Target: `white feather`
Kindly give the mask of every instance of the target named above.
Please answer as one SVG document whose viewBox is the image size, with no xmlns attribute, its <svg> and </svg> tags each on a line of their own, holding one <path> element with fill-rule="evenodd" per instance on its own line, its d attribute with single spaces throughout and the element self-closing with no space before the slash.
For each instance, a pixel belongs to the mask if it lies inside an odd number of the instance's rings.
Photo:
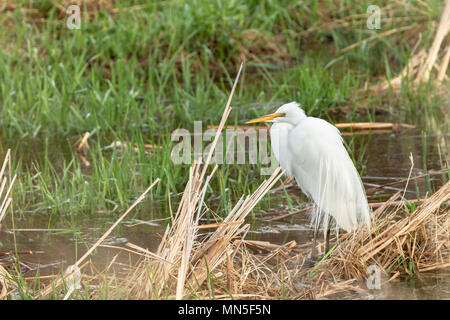
<svg viewBox="0 0 450 320">
<path fill-rule="evenodd" d="M 311 221 L 316 227 L 322 224 L 326 229 L 329 216 L 333 217 L 337 226 L 347 231 L 354 230 L 359 225 L 369 226 L 371 222 L 371 213 L 360 177 L 343 144 L 339 129 L 324 120 L 312 117 L 307 117 L 297 103 L 293 102 L 282 106 L 275 112 L 286 113 L 284 117 L 274 118 L 274 123 L 270 129 L 271 143 L 274 154 L 281 166 L 289 176 L 294 176 L 299 186 L 305 194 L 314 201 L 316 208 Z"/>
</svg>

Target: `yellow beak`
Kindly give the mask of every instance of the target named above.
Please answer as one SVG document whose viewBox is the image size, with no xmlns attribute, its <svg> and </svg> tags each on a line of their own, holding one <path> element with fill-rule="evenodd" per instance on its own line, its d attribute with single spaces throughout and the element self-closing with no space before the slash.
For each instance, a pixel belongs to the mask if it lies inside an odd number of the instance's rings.
<svg viewBox="0 0 450 320">
<path fill-rule="evenodd" d="M 255 123 L 266 122 L 274 119 L 281 116 L 285 116 L 285 113 L 273 113 L 251 120 L 246 122 L 246 124 L 251 124 Z"/>
</svg>

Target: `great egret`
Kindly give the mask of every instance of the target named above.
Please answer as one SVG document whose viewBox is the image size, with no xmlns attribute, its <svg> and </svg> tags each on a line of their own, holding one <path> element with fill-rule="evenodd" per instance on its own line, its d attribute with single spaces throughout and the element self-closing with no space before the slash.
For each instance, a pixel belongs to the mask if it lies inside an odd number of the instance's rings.
<svg viewBox="0 0 450 320">
<path fill-rule="evenodd" d="M 273 122 L 270 130 L 271 144 L 274 155 L 288 176 L 294 176 L 297 183 L 303 192 L 314 201 L 315 208 L 311 217 L 311 222 L 314 227 L 314 238 L 311 259 L 315 261 L 316 242 L 317 232 L 321 223 L 326 233 L 326 253 L 329 249 L 329 238 L 331 217 L 335 220 L 336 226 L 347 231 L 352 231 L 360 225 L 371 226 L 371 213 L 360 177 L 342 142 L 342 138 L 338 129 L 326 121 L 315 117 L 307 117 L 296 101 L 283 105 L 274 113 L 246 122 L 248 124 L 263 122 Z"/>
</svg>

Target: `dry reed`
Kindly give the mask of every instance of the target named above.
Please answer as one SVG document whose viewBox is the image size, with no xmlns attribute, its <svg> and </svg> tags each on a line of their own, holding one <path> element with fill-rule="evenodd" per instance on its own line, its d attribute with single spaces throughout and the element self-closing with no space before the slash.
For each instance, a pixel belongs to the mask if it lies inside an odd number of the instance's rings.
<svg viewBox="0 0 450 320">
<path fill-rule="evenodd" d="M 450 181 L 430 197 L 425 199 L 413 213 L 406 214 L 399 192 L 374 212 L 375 224 L 371 230 L 361 229 L 354 232 L 340 235 L 330 256 L 312 267 L 303 267 L 311 244 L 297 245 L 294 241 L 281 245 L 260 241 L 244 240 L 249 226 L 244 224 L 244 219 L 258 201 L 282 175 L 278 170 L 252 195 L 245 200 L 240 199 L 228 216 L 222 221 L 208 226 L 216 230 L 200 237 L 196 232 L 200 227 L 194 215 L 199 210 L 178 210 L 184 214 L 176 217 L 172 225 L 165 234 L 156 254 L 165 260 L 159 260 L 146 256 L 137 267 L 125 277 L 121 285 L 132 297 L 156 299 L 190 298 L 203 299 L 275 299 L 323 299 L 340 292 L 365 292 L 365 287 L 360 285 L 360 280 L 366 279 L 368 265 L 376 265 L 392 279 L 401 274 L 414 274 L 450 266 L 450 230 L 449 207 L 445 205 L 450 199 Z M 192 188 L 188 183 L 185 196 L 189 198 Z M 319 250 L 323 250 L 324 244 L 320 243 Z M 192 178 L 196 173 L 191 169 Z"/>
<path fill-rule="evenodd" d="M 450 0 L 446 0 L 441 19 L 432 44 L 428 51 L 428 52 L 424 49 L 419 50 L 419 52 L 412 56 L 409 62 L 400 73 L 400 74 L 391 79 L 388 79 L 371 88 L 376 91 L 382 91 L 391 88 L 398 91 L 402 86 L 402 82 L 406 79 L 410 80 L 413 86 L 417 86 L 421 83 L 429 81 L 430 79 L 435 81 L 439 84 L 448 79 L 447 74 L 446 76 L 450 58 L 450 46 L 444 47 L 443 48 L 444 40 L 448 35 L 450 31 Z M 434 67 L 438 73 L 433 78 L 431 73 Z M 441 55 L 441 63 L 438 65 L 438 59 Z"/>
<path fill-rule="evenodd" d="M 11 192 L 16 178 L 15 174 L 11 181 L 11 176 L 8 177 L 5 172 L 8 164 L 10 165 L 11 161 L 11 151 L 9 148 L 4 160 L 3 164 L 0 170 L 0 224 L 4 217 L 12 201 L 12 197 Z"/>
<path fill-rule="evenodd" d="M 186 186 L 177 212 L 171 226 L 167 228 L 156 254 L 163 259 L 158 260 L 145 258 L 137 269 L 127 279 L 122 286 L 127 287 L 140 298 L 161 298 L 165 293 L 175 291 L 175 299 L 181 299 L 185 297 L 188 289 L 193 290 L 201 286 L 209 276 L 227 257 L 227 253 L 231 250 L 232 240 L 248 230 L 249 225 L 243 225 L 248 214 L 264 195 L 282 175 L 281 169 L 277 169 L 254 193 L 245 199 L 241 198 L 223 221 L 214 225 L 215 231 L 201 241 L 198 232 L 200 219 L 202 215 L 202 206 L 207 186 L 217 167 L 216 165 L 209 176 L 205 178 L 207 169 L 211 160 L 220 133 L 231 110 L 230 104 L 242 69 L 241 64 L 213 143 L 204 164 L 200 159 L 194 162 L 189 172 L 189 180 Z"/>
<path fill-rule="evenodd" d="M 426 200 L 413 212 L 407 215 L 399 203 L 399 194 L 395 195 L 374 213 L 376 223 L 371 230 L 361 229 L 355 232 L 341 235 L 331 255 L 313 267 L 302 267 L 310 248 L 310 244 L 298 245 L 292 242 L 282 245 L 277 245 L 266 242 L 244 240 L 245 231 L 241 237 L 229 242 L 228 246 L 221 244 L 223 250 L 221 263 L 214 266 L 214 282 L 217 286 L 215 298 L 238 298 L 271 299 L 275 298 L 298 299 L 316 299 L 325 298 L 338 292 L 351 291 L 359 293 L 366 292 L 360 281 L 367 278 L 367 266 L 376 265 L 392 279 L 402 274 L 411 275 L 450 266 L 450 228 L 449 209 L 446 205 L 450 198 L 450 182 L 447 182 L 440 190 Z M 195 298 L 210 298 L 208 285 L 202 285 L 195 292 Z M 201 246 L 200 252 L 209 250 L 205 241 Z M 206 271 L 202 269 L 195 272 L 204 275 Z M 319 246 L 323 251 L 323 242 Z"/>
<path fill-rule="evenodd" d="M 0 170 L 0 226 L 1 228 L 1 223 L 5 216 L 8 209 L 13 201 L 12 196 L 12 188 L 16 179 L 16 174 L 11 180 L 11 151 L 9 148 L 8 150 Z M 8 289 L 13 291 L 17 287 L 12 278 L 7 269 L 0 265 L 0 299 L 1 299 L 9 294 Z M 6 173 L 6 169 L 9 165 L 9 177 Z M 15 233 L 14 235 L 14 242 L 15 240 Z"/>
</svg>

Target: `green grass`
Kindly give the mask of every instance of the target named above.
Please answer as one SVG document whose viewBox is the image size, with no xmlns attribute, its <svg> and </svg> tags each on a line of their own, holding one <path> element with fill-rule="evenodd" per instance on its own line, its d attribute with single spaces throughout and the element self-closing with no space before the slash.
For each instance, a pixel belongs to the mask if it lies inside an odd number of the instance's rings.
<svg viewBox="0 0 450 320">
<path fill-rule="evenodd" d="M 273 110 L 284 102 L 298 101 L 309 115 L 318 116 L 331 121 L 385 121 L 386 117 L 377 115 L 378 108 L 392 113 L 389 119 L 417 124 L 424 132 L 422 139 L 422 162 L 415 165 L 429 171 L 427 154 L 437 148 L 440 167 L 449 167 L 444 151 L 433 135 L 449 133 L 439 122 L 448 118 L 436 87 L 427 83 L 414 90 L 406 80 L 401 91 L 377 95 L 359 90 L 383 77 L 393 77 L 405 66 L 417 41 L 417 32 L 381 37 L 342 54 L 341 50 L 354 43 L 399 26 L 418 23 L 421 35 L 419 47 L 430 47 L 441 11 L 442 1 L 409 1 L 410 7 L 398 11 L 394 16 L 405 18 L 407 23 L 382 21 L 382 29 L 369 31 L 363 23 L 350 28 L 334 28 L 333 21 L 366 12 L 368 4 L 377 4 L 385 11 L 383 1 L 328 0 L 240 1 L 198 0 L 188 1 L 114 1 L 118 12 L 112 12 L 108 6 L 96 8 L 86 7 L 91 14 L 83 14 L 81 30 L 66 29 L 64 14 L 50 1 L 14 1 L 15 10 L 0 6 L 0 157 L 10 147 L 13 152 L 13 172 L 19 174 L 13 191 L 16 228 L 66 228 L 74 241 L 74 256 L 78 255 L 78 242 L 89 248 L 89 242 L 82 230 L 89 228 L 91 237 L 100 236 L 118 214 L 122 212 L 157 178 L 162 178 L 141 205 L 126 218 L 148 220 L 169 215 L 169 197 L 175 210 L 188 177 L 189 165 L 175 165 L 171 160 L 172 141 L 170 135 L 177 127 L 192 131 L 195 120 L 203 120 L 203 126 L 218 125 L 241 58 L 245 57 L 244 70 L 232 102 L 232 111 L 227 124 L 241 125 L 247 120 Z M 215 214 L 224 215 L 237 199 L 256 190 L 265 177 L 260 174 L 261 163 L 254 165 L 222 165 L 210 183 L 205 199 Z M 301 208 L 304 197 L 292 198 L 284 191 L 273 194 L 269 193 L 255 208 L 255 212 Z M 367 160 L 371 157 L 366 148 L 372 137 L 351 137 L 344 140 L 361 175 L 365 173 Z M 14 278 L 20 299 L 32 299 L 42 286 L 38 271 L 30 284 L 16 267 Z M 87 169 L 72 146 L 86 131 L 90 131 L 88 159 L 92 165 Z M 116 284 L 105 284 L 98 287 L 97 296 L 106 300 L 111 296 L 128 298 L 127 293 L 117 291 Z M 214 288 L 226 288 L 208 269 L 208 286 L 210 297 L 214 298 Z M 137 151 L 107 148 L 115 140 L 138 145 Z M 347 106 L 353 111 L 336 119 L 331 109 Z M 412 262 L 400 257 L 394 263 L 402 264 L 411 273 L 415 272 Z M 161 150 L 145 153 L 144 143 L 164 146 Z M 77 299 L 89 299 L 89 291 L 85 288 L 72 296 Z M 51 299 L 57 299 L 64 295 L 67 288 L 54 289 Z M 437 187 L 429 177 L 424 188 L 431 192 Z M 443 182 L 450 178 L 448 172 L 440 177 Z M 407 211 L 414 211 L 415 204 L 407 204 Z M 403 153 L 407 153 L 411 147 L 405 142 Z M 422 191 L 415 179 L 418 198 Z M 119 225 L 115 231 L 121 234 L 123 226 Z"/>
<path fill-rule="evenodd" d="M 409 59 L 412 48 L 411 43 L 388 37 L 371 42 L 341 55 L 337 51 L 370 35 L 363 24 L 354 28 L 319 29 L 306 34 L 302 33 L 327 19 L 331 20 L 366 12 L 368 2 L 350 1 L 249 1 L 215 1 L 197 0 L 188 3 L 175 1 L 148 2 L 142 1 L 117 1 L 118 9 L 144 4 L 142 8 L 111 13 L 106 6 L 96 14 L 83 15 L 81 30 L 68 30 L 59 11 L 50 1 L 37 2 L 17 1 L 18 9 L 4 12 L 0 17 L 0 39 L 0 155 L 13 148 L 14 172 L 20 175 L 13 190 L 16 216 L 23 218 L 30 213 L 46 216 L 49 226 L 64 224 L 75 230 L 82 217 L 95 217 L 99 211 L 118 213 L 125 209 L 158 177 L 163 180 L 150 193 L 148 203 L 140 212 L 169 215 L 168 196 L 175 207 L 188 176 L 188 165 L 173 165 L 170 157 L 172 145 L 169 134 L 179 127 L 192 131 L 194 120 L 203 120 L 203 127 L 218 124 L 242 54 L 246 57 L 243 75 L 232 103 L 233 109 L 227 124 L 238 124 L 292 100 L 300 102 L 308 114 L 335 121 L 328 109 L 349 105 L 355 111 L 362 107 L 369 115 L 361 117 L 356 111 L 343 120 L 376 120 L 375 107 L 404 112 L 407 119 L 418 119 L 441 102 L 433 87 L 424 87 L 419 90 L 403 90 L 399 95 L 369 96 L 354 93 L 367 82 L 376 83 L 377 77 L 396 74 Z M 242 195 L 252 193 L 264 178 L 259 172 L 260 165 L 224 165 L 212 181 L 206 198 L 221 215 Z M 90 132 L 89 169 L 83 165 L 72 145 L 86 130 Z M 107 149 L 108 145 L 117 140 L 139 144 L 138 152 Z M 284 193 L 268 195 L 255 210 L 266 210 L 284 198 Z M 435 20 L 440 14 L 438 1 L 430 1 L 424 22 Z M 362 144 L 353 158 L 362 172 L 366 155 Z M 146 155 L 143 143 L 159 144 L 163 149 Z M 431 44 L 433 29 L 423 31 L 422 45 Z M 352 152 L 360 140 L 349 139 L 348 148 Z M 399 14 L 413 19 L 417 12 L 406 11 Z M 391 24 L 382 27 L 388 29 L 396 26 Z"/>
</svg>

